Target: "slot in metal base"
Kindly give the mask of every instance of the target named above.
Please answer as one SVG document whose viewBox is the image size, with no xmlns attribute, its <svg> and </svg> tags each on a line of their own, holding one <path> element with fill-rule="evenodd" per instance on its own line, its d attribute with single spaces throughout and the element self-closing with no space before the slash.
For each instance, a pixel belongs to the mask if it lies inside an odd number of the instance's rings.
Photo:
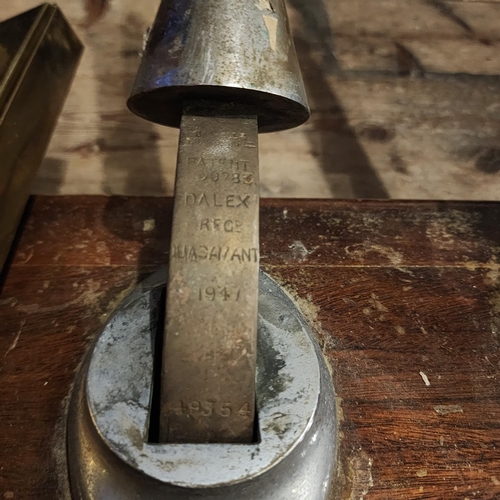
<svg viewBox="0 0 500 500">
<path fill-rule="evenodd" d="M 130 500 L 138 498 L 184 500 L 196 499 L 281 500 L 297 499 L 326 500 L 329 491 L 336 453 L 336 419 L 334 394 L 331 378 L 321 353 L 302 315 L 276 282 L 261 272 L 259 284 L 258 360 L 256 382 L 258 420 L 260 442 L 250 444 L 148 444 L 150 399 L 152 394 L 154 337 L 156 333 L 160 298 L 165 287 L 167 272 L 163 270 L 154 274 L 138 287 L 117 309 L 98 338 L 80 372 L 71 403 L 68 425 L 68 462 L 73 499 L 82 500 Z M 225 414 L 234 408 L 214 409 L 205 401 L 187 411 L 219 411 Z"/>
</svg>

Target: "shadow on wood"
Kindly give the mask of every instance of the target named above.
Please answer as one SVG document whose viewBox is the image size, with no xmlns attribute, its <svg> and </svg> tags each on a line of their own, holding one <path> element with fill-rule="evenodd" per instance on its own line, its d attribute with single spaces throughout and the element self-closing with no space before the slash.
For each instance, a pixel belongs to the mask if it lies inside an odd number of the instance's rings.
<svg viewBox="0 0 500 500">
<path fill-rule="evenodd" d="M 323 67 L 317 63 L 309 45 L 304 39 L 294 38 L 312 111 L 311 125 L 315 133 L 309 134 L 312 152 L 318 159 L 324 174 L 330 186 L 332 196 L 338 198 L 389 198 L 389 194 L 370 162 L 368 157 L 359 142 L 355 132 L 350 126 L 344 110 L 328 81 Z M 386 132 L 381 129 L 376 132 Z"/>
</svg>

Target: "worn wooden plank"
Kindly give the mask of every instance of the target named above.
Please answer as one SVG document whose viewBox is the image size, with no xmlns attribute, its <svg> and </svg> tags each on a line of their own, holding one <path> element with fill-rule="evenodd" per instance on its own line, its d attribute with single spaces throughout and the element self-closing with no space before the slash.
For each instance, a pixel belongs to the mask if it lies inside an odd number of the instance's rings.
<svg viewBox="0 0 500 500">
<path fill-rule="evenodd" d="M 261 260 L 274 266 L 301 265 L 305 270 L 308 266 L 353 267 L 377 265 L 398 268 L 433 266 L 438 267 L 463 267 L 472 271 L 477 268 L 493 272 L 498 268 L 500 253 L 500 207 L 497 203 L 485 202 L 468 203 L 456 202 L 445 202 L 338 201 L 333 204 L 328 200 L 264 200 L 262 204 L 262 224 L 273 237 L 262 239 Z M 27 221 L 22 247 L 18 250 L 12 263 L 13 267 L 80 265 L 86 267 L 151 265 L 167 261 L 172 205 L 172 199 L 145 198 L 68 196 L 58 198 L 56 203 L 46 204 L 43 197 L 36 200 L 31 217 Z"/>
<path fill-rule="evenodd" d="M 384 70 L 399 74 L 404 70 L 404 60 L 401 60 L 402 52 L 420 66 L 419 70 L 425 73 L 451 74 L 462 73 L 481 75 L 498 75 L 500 69 L 494 56 L 498 47 L 499 35 L 496 23 L 500 14 L 500 5 L 496 3 L 459 3 L 442 0 L 386 0 L 382 1 L 368 0 L 355 2 L 344 0 L 335 0 L 309 7 L 311 24 L 320 23 L 324 30 L 319 34 L 307 33 L 307 24 L 303 29 L 307 34 L 306 39 L 321 48 L 321 39 L 328 43 L 342 70 L 380 71 Z M 300 0 L 290 2 L 300 14 L 307 8 Z M 327 20 L 319 20 L 319 5 L 323 5 Z"/>
<path fill-rule="evenodd" d="M 313 113 L 311 123 L 296 130 L 260 137 L 263 196 L 296 197 L 344 197 L 450 199 L 500 199 L 500 145 L 498 69 L 498 2 L 459 2 L 412 0 L 287 0 Z M 60 4 L 87 48 L 48 154 L 34 188 L 34 193 L 159 195 L 172 194 L 178 133 L 135 118 L 124 106 L 136 71 L 145 31 L 154 16 L 157 2 L 85 0 L 60 0 Z M 37 4 L 39 0 L 21 0 L 0 3 L 0 18 L 8 17 Z"/>
<path fill-rule="evenodd" d="M 262 266 L 284 285 L 311 323 L 331 367 L 338 400 L 340 445 L 333 498 L 396 500 L 477 498 L 494 499 L 500 495 L 499 453 L 500 447 L 500 349 L 499 205 L 495 203 L 379 202 L 350 202 L 310 200 L 262 200 Z M 5 498 L 44 499 L 65 498 L 63 451 L 64 408 L 76 370 L 89 344 L 114 307 L 141 277 L 167 262 L 163 249 L 168 247 L 171 200 L 158 198 L 40 197 L 35 199 L 0 296 L 0 492 Z"/>
<path fill-rule="evenodd" d="M 161 262 L 167 265 L 170 242 L 170 229 L 172 216 L 172 199 L 151 198 L 99 197 L 70 196 L 58 198 L 57 203 L 49 205 L 35 203 L 32 214 L 27 221 L 22 247 L 17 251 L 11 267 L 52 266 L 78 265 L 89 268 L 128 266 L 132 268 L 155 265 Z"/>
</svg>

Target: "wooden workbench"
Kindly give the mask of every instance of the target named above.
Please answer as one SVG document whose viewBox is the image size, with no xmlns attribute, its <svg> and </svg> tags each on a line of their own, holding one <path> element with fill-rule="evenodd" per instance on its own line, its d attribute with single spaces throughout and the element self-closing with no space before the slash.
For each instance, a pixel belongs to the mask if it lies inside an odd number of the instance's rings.
<svg viewBox="0 0 500 500">
<path fill-rule="evenodd" d="M 309 320 L 330 365 L 337 395 L 340 443 L 333 499 L 402 500 L 500 499 L 500 225 L 500 203 L 475 203 L 266 200 L 262 201 L 262 267 L 285 286 Z M 166 264 L 172 204 L 170 198 L 40 197 L 33 199 L 0 296 L 0 496 L 5 499 L 34 500 L 65 499 L 64 428 L 65 410 L 75 373 L 88 346 L 117 303 L 143 277 Z"/>
</svg>

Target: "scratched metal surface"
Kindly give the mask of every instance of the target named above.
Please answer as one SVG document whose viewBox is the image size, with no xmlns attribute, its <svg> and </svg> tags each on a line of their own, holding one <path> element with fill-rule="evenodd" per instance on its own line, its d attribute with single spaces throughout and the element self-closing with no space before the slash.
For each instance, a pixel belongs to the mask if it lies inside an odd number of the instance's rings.
<svg viewBox="0 0 500 500">
<path fill-rule="evenodd" d="M 180 124 L 182 102 L 186 99 L 217 99 L 245 104 L 254 108 L 259 118 L 259 130 L 268 132 L 292 128 L 305 122 L 309 115 L 307 100 L 285 6 L 284 0 L 205 0 L 201 2 L 190 0 L 163 0 L 147 40 L 139 69 L 128 104 L 132 111 L 150 121 L 176 127 Z"/>
<path fill-rule="evenodd" d="M 233 499 L 252 500 L 326 500 L 333 473 L 337 438 L 334 394 L 330 375 L 318 346 L 300 312 L 275 281 L 261 272 L 259 280 L 259 333 L 257 383 L 257 403 L 259 410 L 259 441 L 245 444 L 161 444 L 148 442 L 149 427 L 154 336 L 161 334 L 157 320 L 167 275 L 166 269 L 161 269 L 146 279 L 118 307 L 93 348 L 92 358 L 83 365 L 72 401 L 68 426 L 70 439 L 68 443 L 72 488 L 88 492 L 86 498 L 101 500 L 103 491 L 112 491 L 119 500 L 134 500 L 138 498 L 184 500 L 198 498 L 209 500 Z M 96 439 L 95 425 L 109 449 L 103 450 L 101 440 Z M 133 469 L 140 471 L 139 475 L 130 474 Z M 206 414 L 207 407 L 196 410 Z"/>
<path fill-rule="evenodd" d="M 160 429 L 160 442 L 252 442 L 254 430 L 255 400 L 255 366 L 256 362 L 259 250 L 259 171 L 257 118 L 225 115 L 219 105 L 210 110 L 200 105 L 202 112 L 193 104 L 186 107 L 182 119 L 172 232 L 164 343 Z"/>
</svg>

